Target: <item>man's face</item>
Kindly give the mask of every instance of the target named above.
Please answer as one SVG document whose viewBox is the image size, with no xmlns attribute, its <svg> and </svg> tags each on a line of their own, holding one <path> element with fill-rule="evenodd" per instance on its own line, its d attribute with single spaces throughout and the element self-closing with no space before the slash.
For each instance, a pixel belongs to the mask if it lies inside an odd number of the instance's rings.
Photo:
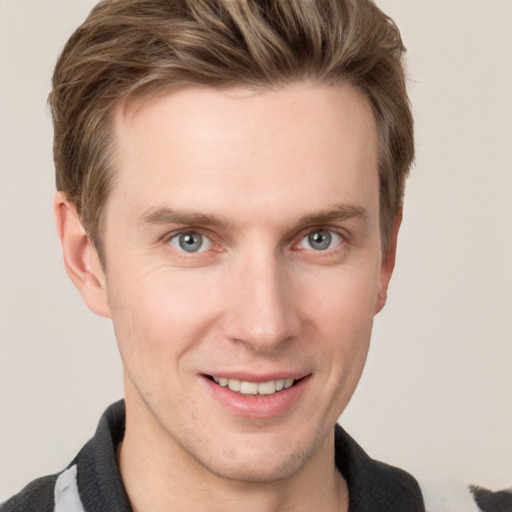
<svg viewBox="0 0 512 512">
<path fill-rule="evenodd" d="M 268 91 L 184 89 L 116 113 L 116 174 L 114 188 L 106 206 L 104 238 L 108 302 L 125 369 L 128 430 L 135 427 L 160 446 L 163 453 L 179 456 L 181 465 L 199 468 L 229 478 L 253 480 L 281 479 L 298 471 L 321 453 L 332 453 L 332 428 L 355 389 L 366 358 L 374 314 L 383 305 L 378 293 L 386 287 L 392 265 L 382 261 L 380 246 L 376 129 L 370 106 L 351 86 L 331 87 L 307 84 L 297 84 Z"/>
</svg>

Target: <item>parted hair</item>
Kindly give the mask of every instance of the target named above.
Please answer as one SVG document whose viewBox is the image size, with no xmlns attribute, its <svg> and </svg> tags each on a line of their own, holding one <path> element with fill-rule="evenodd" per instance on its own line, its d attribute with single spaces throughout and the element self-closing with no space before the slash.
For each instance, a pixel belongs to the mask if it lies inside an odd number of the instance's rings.
<svg viewBox="0 0 512 512">
<path fill-rule="evenodd" d="M 364 94 L 373 108 L 379 139 L 380 223 L 383 252 L 386 253 L 396 215 L 402 207 L 405 181 L 414 157 L 413 122 L 407 92 L 403 57 L 405 50 L 397 26 L 370 0 L 103 0 L 95 6 L 86 20 L 73 34 L 63 49 L 56 66 L 49 100 L 54 124 L 54 155 L 57 187 L 76 207 L 84 228 L 101 255 L 102 212 L 115 179 L 113 152 L 113 111 L 119 104 L 163 94 L 175 87 L 202 86 L 222 89 L 237 86 L 268 88 L 303 80 L 324 84 L 350 84 Z"/>
</svg>

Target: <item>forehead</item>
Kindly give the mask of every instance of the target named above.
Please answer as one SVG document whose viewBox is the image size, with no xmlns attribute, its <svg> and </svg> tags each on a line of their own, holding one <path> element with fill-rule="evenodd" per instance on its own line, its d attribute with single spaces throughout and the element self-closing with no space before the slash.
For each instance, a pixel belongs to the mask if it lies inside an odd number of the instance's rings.
<svg viewBox="0 0 512 512">
<path fill-rule="evenodd" d="M 121 108 L 115 112 L 116 176 L 113 197 L 123 195 L 135 210 L 171 203 L 173 207 L 216 209 L 215 199 L 219 200 L 219 208 L 246 211 L 255 203 L 276 209 L 302 209 L 325 209 L 327 203 L 374 201 L 377 187 L 377 138 L 374 118 L 370 105 L 363 95 L 349 85 L 333 86 L 299 83 L 272 89 L 258 90 L 246 88 L 219 90 L 200 88 L 186 88 Z"/>
</svg>

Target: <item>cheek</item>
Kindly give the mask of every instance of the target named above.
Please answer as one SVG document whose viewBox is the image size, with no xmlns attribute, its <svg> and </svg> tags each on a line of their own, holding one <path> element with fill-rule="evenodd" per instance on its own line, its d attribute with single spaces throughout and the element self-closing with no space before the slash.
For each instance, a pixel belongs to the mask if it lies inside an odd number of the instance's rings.
<svg viewBox="0 0 512 512">
<path fill-rule="evenodd" d="M 377 296 L 379 272 L 369 267 L 361 269 L 350 267 L 340 268 L 322 275 L 311 275 L 304 279 L 301 294 L 305 309 L 312 318 L 316 318 L 324 328 L 341 334 L 353 332 L 355 334 L 360 330 L 366 330 L 372 324 Z"/>
<path fill-rule="evenodd" d="M 116 335 L 123 360 L 128 368 L 133 364 L 149 373 L 159 366 L 175 367 L 179 364 L 181 356 L 192 348 L 205 333 L 209 319 L 215 315 L 209 309 L 206 294 L 198 292 L 197 284 L 185 279 L 178 279 L 166 272 L 156 270 L 140 274 L 132 279 L 124 279 L 122 275 L 112 276 L 109 288 L 109 299 Z M 142 360 L 144 364 L 138 364 Z"/>
<path fill-rule="evenodd" d="M 357 384 L 367 356 L 373 323 L 375 304 L 377 293 L 378 273 L 361 270 L 345 268 L 329 275 L 329 279 L 324 279 L 322 287 L 314 286 L 309 287 L 310 292 L 305 300 L 307 316 L 313 328 L 317 341 L 315 345 L 317 353 L 322 359 L 321 366 L 331 368 L 329 379 L 334 387 L 343 386 L 343 395 L 350 394 Z M 318 285 L 320 281 L 318 277 L 312 281 Z"/>
</svg>

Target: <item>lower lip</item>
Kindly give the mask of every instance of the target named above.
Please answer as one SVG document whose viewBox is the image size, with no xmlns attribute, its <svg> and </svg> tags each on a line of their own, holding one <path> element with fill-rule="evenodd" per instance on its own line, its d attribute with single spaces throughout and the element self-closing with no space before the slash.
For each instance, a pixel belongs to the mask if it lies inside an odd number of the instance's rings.
<svg viewBox="0 0 512 512">
<path fill-rule="evenodd" d="M 238 416 L 257 418 L 271 418 L 279 416 L 290 410 L 301 398 L 305 391 L 310 379 L 311 375 L 308 375 L 297 382 L 291 387 L 275 393 L 271 395 L 244 395 L 233 391 L 228 388 L 219 385 L 204 376 L 202 377 L 215 399 L 226 409 L 230 412 Z"/>
</svg>

